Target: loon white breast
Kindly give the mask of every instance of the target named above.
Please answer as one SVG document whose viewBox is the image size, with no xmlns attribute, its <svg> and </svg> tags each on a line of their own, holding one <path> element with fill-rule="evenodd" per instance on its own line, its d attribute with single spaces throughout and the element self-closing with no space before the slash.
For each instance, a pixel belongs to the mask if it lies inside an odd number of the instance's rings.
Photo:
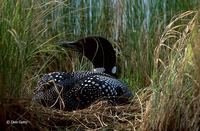
<svg viewBox="0 0 200 131">
<path fill-rule="evenodd" d="M 89 106 L 94 102 L 100 100 L 106 100 L 110 102 L 115 105 L 120 104 L 125 104 L 129 102 L 133 95 L 131 91 L 129 90 L 127 85 L 122 82 L 114 77 L 116 72 L 116 58 L 114 49 L 109 41 L 101 37 L 87 37 L 78 41 L 70 42 L 65 42 L 67 41 L 60 42 L 62 46 L 73 48 L 80 52 L 83 51 L 85 56 L 91 61 L 95 68 L 93 71 L 83 71 L 67 73 L 63 72 L 54 72 L 44 75 L 38 82 L 37 88 L 33 97 L 33 101 L 37 102 L 45 106 L 52 107 L 65 110 L 70 111 L 78 109 L 83 109 Z"/>
</svg>

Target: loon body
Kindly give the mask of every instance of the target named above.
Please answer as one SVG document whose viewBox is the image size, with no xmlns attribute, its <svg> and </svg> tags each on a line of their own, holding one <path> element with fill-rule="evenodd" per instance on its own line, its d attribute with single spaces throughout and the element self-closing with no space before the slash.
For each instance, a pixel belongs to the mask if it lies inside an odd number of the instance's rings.
<svg viewBox="0 0 200 131">
<path fill-rule="evenodd" d="M 91 71 L 87 71 L 89 72 L 74 72 L 70 73 L 60 72 L 55 72 L 47 74 L 46 74 L 42 77 L 38 83 L 38 88 L 36 92 L 36 94 L 33 98 L 33 100 L 38 102 L 44 105 L 44 106 L 53 107 L 61 109 L 68 111 L 70 111 L 78 109 L 83 109 L 89 106 L 94 102 L 100 100 L 108 100 L 110 103 L 115 104 L 124 104 L 128 102 L 132 95 L 133 94 L 129 91 L 127 86 L 119 80 L 116 79 L 104 73 L 97 72 Z"/>
<path fill-rule="evenodd" d="M 128 86 L 119 80 L 114 77 L 116 75 L 112 68 L 115 68 L 116 60 L 114 49 L 113 49 L 111 44 L 105 39 L 101 37 L 86 37 L 86 38 L 73 42 L 66 42 L 68 41 L 59 42 L 62 46 L 71 48 L 76 50 L 82 53 L 92 62 L 95 68 L 93 71 L 89 71 L 69 72 L 68 73 L 62 72 L 54 72 L 44 75 L 38 82 L 38 86 L 33 97 L 33 101 L 37 102 L 45 106 L 52 107 L 65 110 L 70 111 L 78 109 L 83 109 L 91 105 L 93 102 L 101 100 L 106 100 L 115 105 L 122 104 L 127 104 L 132 96 L 132 92 L 128 88 Z M 100 62 L 97 61 L 99 58 Z M 107 55 L 109 54 L 109 56 L 104 56 Z M 96 55 L 92 56 L 89 55 Z M 110 60 L 109 62 L 108 57 Z"/>
</svg>

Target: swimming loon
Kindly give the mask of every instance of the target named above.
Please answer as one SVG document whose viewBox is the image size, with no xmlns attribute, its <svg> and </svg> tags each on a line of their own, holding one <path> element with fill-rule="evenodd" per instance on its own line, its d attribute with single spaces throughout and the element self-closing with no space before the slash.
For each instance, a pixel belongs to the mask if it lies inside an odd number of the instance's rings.
<svg viewBox="0 0 200 131">
<path fill-rule="evenodd" d="M 84 55 L 93 63 L 94 67 L 99 67 L 91 71 L 66 72 L 54 72 L 47 74 L 43 75 L 43 77 L 38 81 L 38 85 L 32 100 L 41 104 L 45 106 L 52 107 L 59 109 L 62 109 L 66 111 L 71 111 L 79 109 L 83 109 L 89 106 L 96 101 L 105 100 L 109 102 L 114 105 L 123 104 L 127 104 L 134 94 L 129 90 L 127 85 L 122 82 L 114 77 L 114 72 L 112 72 L 114 66 L 116 61 L 112 62 L 106 61 L 101 54 L 103 52 L 104 55 L 109 53 L 107 52 L 113 52 L 110 54 L 115 54 L 114 50 L 109 42 L 105 39 L 101 37 L 89 37 L 82 39 L 77 42 L 61 42 L 63 46 L 74 48 L 79 46 L 78 51 L 84 50 Z M 96 55 L 93 60 L 86 51 L 90 51 L 93 55 L 94 50 L 100 54 L 99 56 Z M 87 44 L 95 41 L 101 41 L 95 46 L 89 46 L 91 44 Z M 106 49 L 105 44 L 102 44 L 102 40 L 110 46 L 106 46 L 111 49 L 109 50 Z M 99 63 L 94 59 L 98 58 L 105 64 Z M 97 50 L 96 47 L 101 47 L 100 51 Z M 115 60 L 115 57 L 107 56 Z M 85 49 L 88 47 L 90 50 Z M 95 48 L 91 48 L 91 47 L 95 47 Z M 102 69 L 103 66 L 103 71 Z"/>
</svg>

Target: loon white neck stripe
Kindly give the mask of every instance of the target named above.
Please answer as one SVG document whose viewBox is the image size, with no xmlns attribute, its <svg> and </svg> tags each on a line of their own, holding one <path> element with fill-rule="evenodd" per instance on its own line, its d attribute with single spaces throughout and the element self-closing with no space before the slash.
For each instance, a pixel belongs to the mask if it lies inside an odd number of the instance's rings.
<svg viewBox="0 0 200 131">
<path fill-rule="evenodd" d="M 98 72 L 103 73 L 105 70 L 105 68 L 101 67 L 99 68 L 97 68 L 93 69 L 94 72 Z"/>
</svg>

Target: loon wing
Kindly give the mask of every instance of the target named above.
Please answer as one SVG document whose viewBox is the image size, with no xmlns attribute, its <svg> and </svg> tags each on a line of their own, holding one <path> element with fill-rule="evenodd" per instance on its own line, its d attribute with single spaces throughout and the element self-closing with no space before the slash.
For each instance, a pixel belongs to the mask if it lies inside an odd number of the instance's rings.
<svg viewBox="0 0 200 131">
<path fill-rule="evenodd" d="M 44 75 L 38 83 L 39 89 L 35 93 L 33 100 L 42 104 L 46 106 L 53 106 L 57 108 L 61 107 L 60 106 L 60 103 L 65 107 L 64 110 L 70 111 L 78 109 L 82 109 L 89 106 L 94 102 L 98 100 L 107 100 L 115 104 L 123 104 L 123 102 L 126 102 L 132 97 L 132 94 L 128 89 L 127 85 L 126 85 L 122 82 L 106 74 L 89 71 L 87 72 L 77 72 L 73 73 L 55 72 Z M 122 97 L 124 101 L 121 100 Z M 57 99 L 60 98 L 59 100 Z"/>
</svg>

